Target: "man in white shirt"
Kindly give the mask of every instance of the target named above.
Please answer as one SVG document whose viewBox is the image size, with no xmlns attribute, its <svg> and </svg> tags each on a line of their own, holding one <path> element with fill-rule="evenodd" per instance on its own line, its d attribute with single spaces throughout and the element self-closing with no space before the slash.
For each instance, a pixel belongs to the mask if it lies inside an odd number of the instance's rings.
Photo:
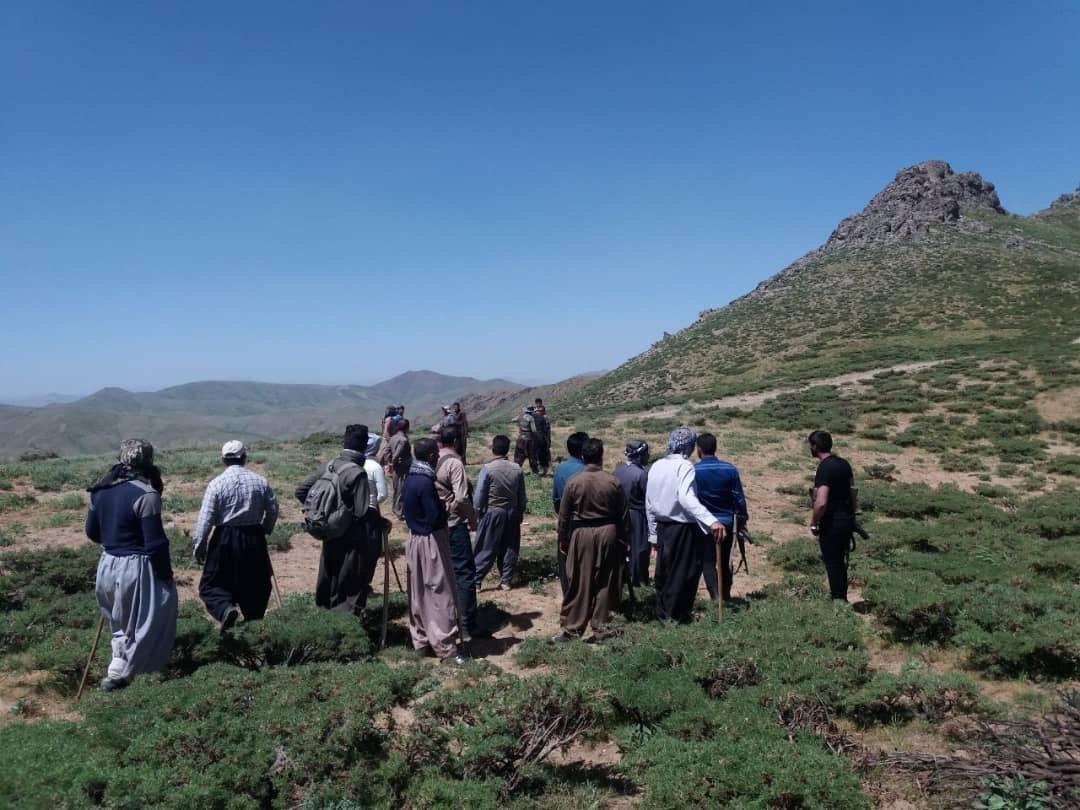
<svg viewBox="0 0 1080 810">
<path fill-rule="evenodd" d="M 388 489 L 385 472 L 378 460 L 382 437 L 369 435 L 367 443 L 363 468 L 368 478 L 370 491 L 369 506 L 366 521 L 369 532 L 364 555 L 363 571 L 364 581 L 370 590 L 377 563 L 383 552 L 383 534 L 388 528 L 388 522 L 381 517 L 380 506 L 388 497 Z"/>
<path fill-rule="evenodd" d="M 725 528 L 700 501 L 696 493 L 694 465 L 689 459 L 695 445 L 696 433 L 688 426 L 680 426 L 670 433 L 668 445 L 668 455 L 654 463 L 649 471 L 646 494 L 646 510 L 650 541 L 657 546 L 658 557 L 655 575 L 658 614 L 660 619 L 683 622 L 690 620 L 703 566 L 706 544 L 723 539 Z"/>
</svg>

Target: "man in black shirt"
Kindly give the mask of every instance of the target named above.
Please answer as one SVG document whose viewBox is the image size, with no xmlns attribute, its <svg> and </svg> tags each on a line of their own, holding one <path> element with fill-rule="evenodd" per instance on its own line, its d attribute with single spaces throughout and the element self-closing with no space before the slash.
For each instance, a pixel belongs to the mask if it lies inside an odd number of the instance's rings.
<svg viewBox="0 0 1080 810">
<path fill-rule="evenodd" d="M 853 472 L 848 462 L 832 453 L 832 438 L 829 432 L 818 430 L 807 436 L 811 455 L 819 461 L 814 483 L 813 511 L 810 529 L 812 534 L 818 538 L 822 558 L 828 578 L 832 598 L 847 601 L 848 571 L 848 558 L 854 527 Z"/>
</svg>

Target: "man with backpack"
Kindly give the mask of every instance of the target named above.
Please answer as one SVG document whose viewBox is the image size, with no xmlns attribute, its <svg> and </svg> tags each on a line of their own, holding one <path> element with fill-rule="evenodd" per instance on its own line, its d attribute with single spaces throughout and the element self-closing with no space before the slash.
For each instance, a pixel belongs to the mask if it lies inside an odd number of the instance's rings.
<svg viewBox="0 0 1080 810">
<path fill-rule="evenodd" d="M 477 519 L 472 500 L 473 493 L 463 462 L 457 452 L 458 431 L 456 426 L 446 426 L 440 430 L 437 440 L 439 454 L 435 469 L 435 481 L 437 493 L 446 510 L 449 544 L 455 577 L 459 612 L 463 630 L 470 635 L 476 630 L 476 566 L 470 535 L 477 527 Z"/>
<path fill-rule="evenodd" d="M 305 529 L 323 543 L 316 586 L 315 601 L 318 606 L 338 611 L 355 613 L 366 604 L 368 582 L 365 577 L 368 570 L 365 560 L 369 546 L 370 528 L 367 523 L 370 504 L 370 483 L 364 469 L 369 434 L 366 425 L 348 425 L 345 430 L 342 451 L 338 456 L 307 477 L 295 490 L 296 497 L 303 505 Z"/>
</svg>

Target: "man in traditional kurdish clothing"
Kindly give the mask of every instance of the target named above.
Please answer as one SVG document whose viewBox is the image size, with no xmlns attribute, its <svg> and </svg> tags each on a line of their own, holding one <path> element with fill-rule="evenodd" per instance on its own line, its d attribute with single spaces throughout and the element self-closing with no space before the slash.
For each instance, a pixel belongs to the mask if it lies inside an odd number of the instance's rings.
<svg viewBox="0 0 1080 810">
<path fill-rule="evenodd" d="M 153 461 L 153 446 L 144 439 L 127 439 L 121 443 L 118 463 L 90 489 L 90 504 L 84 529 L 90 540 L 103 546 L 96 577 L 96 595 L 100 611 L 108 623 L 111 638 L 112 658 L 100 686 L 105 692 L 123 688 L 138 674 L 162 669 L 167 662 L 175 640 L 177 613 L 177 593 L 173 577 L 168 540 L 161 520 L 161 476 Z"/>
<path fill-rule="evenodd" d="M 523 467 L 527 458 L 532 474 L 539 474 L 539 466 L 536 451 L 536 424 L 534 418 L 534 405 L 528 405 L 523 410 L 522 414 L 514 421 L 518 429 L 518 435 L 515 450 L 514 462 Z"/>
<path fill-rule="evenodd" d="M 510 438 L 504 435 L 496 435 L 491 443 L 493 459 L 481 468 L 473 503 L 480 518 L 475 547 L 476 581 L 478 589 L 496 560 L 501 560 L 499 590 L 509 590 L 514 569 L 520 550 L 520 530 L 527 504 L 524 476 L 520 466 L 508 460 Z"/>
<path fill-rule="evenodd" d="M 459 435 L 458 452 L 462 459 L 463 463 L 467 464 L 467 445 L 469 434 L 469 425 L 467 416 L 462 409 L 460 403 L 455 401 L 450 407 L 450 413 L 454 418 L 454 423 L 458 429 Z"/>
<path fill-rule="evenodd" d="M 583 432 L 575 432 L 568 437 L 566 444 L 569 457 L 560 463 L 556 469 L 553 477 L 552 496 L 554 511 L 557 516 L 560 512 L 561 501 L 566 486 L 570 479 L 584 470 L 585 465 L 581 458 L 581 453 L 585 443 L 589 438 L 588 434 Z M 563 595 L 569 588 L 566 573 L 566 558 L 564 553 L 557 543 L 557 570 Z"/>
<path fill-rule="evenodd" d="M 392 475 L 393 489 L 392 513 L 399 519 L 403 519 L 401 504 L 404 477 L 408 472 L 412 463 L 412 450 L 409 438 L 410 424 L 408 419 L 401 421 L 390 438 L 388 445 L 388 450 L 384 451 L 383 459 L 386 470 Z"/>
<path fill-rule="evenodd" d="M 646 496 L 646 511 L 651 542 L 657 545 L 656 589 L 659 619 L 684 622 L 690 619 L 702 570 L 706 544 L 724 539 L 724 526 L 701 503 L 696 493 L 694 467 L 688 458 L 695 448 L 696 434 L 690 427 L 682 426 L 672 431 L 669 437 L 668 456 L 655 462 L 649 469 Z"/>
<path fill-rule="evenodd" d="M 564 592 L 560 618 L 561 631 L 554 640 L 565 641 L 580 637 L 590 624 L 595 635 L 607 623 L 610 611 L 618 606 L 621 594 L 621 577 L 625 563 L 626 545 L 629 533 L 629 519 L 626 499 L 619 481 L 610 473 L 603 471 L 603 442 L 593 437 L 586 441 L 581 453 L 586 468 L 568 482 L 561 503 L 558 522 L 558 541 L 567 558 L 568 589 Z"/>
<path fill-rule="evenodd" d="M 625 445 L 625 455 L 626 461 L 615 468 L 614 474 L 622 486 L 628 503 L 630 526 L 629 551 L 629 571 L 632 585 L 649 584 L 649 568 L 652 546 L 649 542 L 649 532 L 645 509 L 645 500 L 648 476 L 644 466 L 649 462 L 649 446 L 644 440 L 632 440 Z"/>
<path fill-rule="evenodd" d="M 546 476 L 551 462 L 550 444 L 551 440 L 551 426 L 546 414 L 546 409 L 541 398 L 536 398 L 534 406 L 533 418 L 536 429 L 534 435 L 535 451 L 541 476 Z"/>
<path fill-rule="evenodd" d="M 409 627 L 414 649 L 423 654 L 431 653 L 442 659 L 462 663 L 466 659 L 458 651 L 463 638 L 457 604 L 455 579 L 451 564 L 451 554 L 448 542 L 446 509 L 436 490 L 434 465 L 438 456 L 438 448 L 433 440 L 423 437 L 415 444 L 413 464 L 404 479 L 403 512 L 411 534 L 405 544 L 409 609 Z"/>
<path fill-rule="evenodd" d="M 342 450 L 338 456 L 309 475 L 296 489 L 295 496 L 303 505 L 310 490 L 331 465 L 339 477 L 342 502 L 352 510 L 353 516 L 349 527 L 342 536 L 322 541 L 322 548 L 316 584 L 315 601 L 318 606 L 342 612 L 357 613 L 366 603 L 369 580 L 364 579 L 367 569 L 365 558 L 370 542 L 368 517 L 371 484 L 364 470 L 364 465 L 369 434 L 366 425 L 348 425 L 345 430 Z"/>
<path fill-rule="evenodd" d="M 476 625 L 476 567 L 470 535 L 477 527 L 476 515 L 472 501 L 469 482 L 464 465 L 456 450 L 458 435 L 456 425 L 441 428 L 437 442 L 439 455 L 436 465 L 436 488 L 446 510 L 449 536 L 449 545 L 457 589 L 458 606 L 466 641 L 478 629 Z"/>
<path fill-rule="evenodd" d="M 697 449 L 700 460 L 695 467 L 695 485 L 699 499 L 712 515 L 724 525 L 725 533 L 721 546 L 719 591 L 726 602 L 731 600 L 732 579 L 731 556 L 734 537 L 734 521 L 737 517 L 741 526 L 745 526 L 748 518 L 746 501 L 738 471 L 734 464 L 716 457 L 717 439 L 712 433 L 703 433 L 697 439 Z M 717 561 L 716 544 L 709 542 L 706 546 L 703 567 L 704 579 L 711 598 L 716 599 L 718 588 L 716 572 Z"/>
<path fill-rule="evenodd" d="M 275 526 L 279 512 L 275 494 L 265 478 L 246 468 L 247 450 L 239 440 L 225 442 L 221 452 L 224 471 L 207 485 L 192 537 L 194 557 L 204 563 L 198 594 L 209 612 L 220 624 L 222 631 L 228 630 L 242 614 L 245 621 L 261 619 L 265 614 L 272 588 L 272 571 L 266 539 Z"/>
</svg>

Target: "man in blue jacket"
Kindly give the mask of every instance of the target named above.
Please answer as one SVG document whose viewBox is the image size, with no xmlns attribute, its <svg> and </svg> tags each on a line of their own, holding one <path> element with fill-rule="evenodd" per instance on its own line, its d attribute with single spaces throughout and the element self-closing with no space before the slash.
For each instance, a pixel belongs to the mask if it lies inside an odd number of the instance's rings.
<svg viewBox="0 0 1080 810">
<path fill-rule="evenodd" d="M 734 517 L 738 517 L 740 526 L 745 526 L 748 519 L 746 500 L 737 468 L 732 463 L 716 458 L 717 440 L 712 433 L 704 433 L 697 437 L 697 449 L 700 460 L 695 469 L 695 481 L 699 500 L 725 526 L 725 534 L 721 544 L 721 574 L 720 591 L 725 602 L 731 600 L 732 579 L 731 554 L 734 536 L 733 529 Z M 717 595 L 716 554 L 716 542 L 711 542 L 706 546 L 703 568 L 703 576 L 711 598 L 715 599 Z"/>
<path fill-rule="evenodd" d="M 96 596 L 102 614 L 108 623 L 111 637 L 112 659 L 100 688 L 110 691 L 127 686 L 136 674 L 161 670 L 167 662 L 175 640 L 178 604 L 170 557 L 169 541 L 164 531 L 161 515 L 161 475 L 153 463 L 154 449 L 149 442 L 139 439 L 126 439 L 121 444 L 118 463 L 90 489 L 90 505 L 85 524 L 86 536 L 103 547 L 96 578 Z"/>
</svg>

